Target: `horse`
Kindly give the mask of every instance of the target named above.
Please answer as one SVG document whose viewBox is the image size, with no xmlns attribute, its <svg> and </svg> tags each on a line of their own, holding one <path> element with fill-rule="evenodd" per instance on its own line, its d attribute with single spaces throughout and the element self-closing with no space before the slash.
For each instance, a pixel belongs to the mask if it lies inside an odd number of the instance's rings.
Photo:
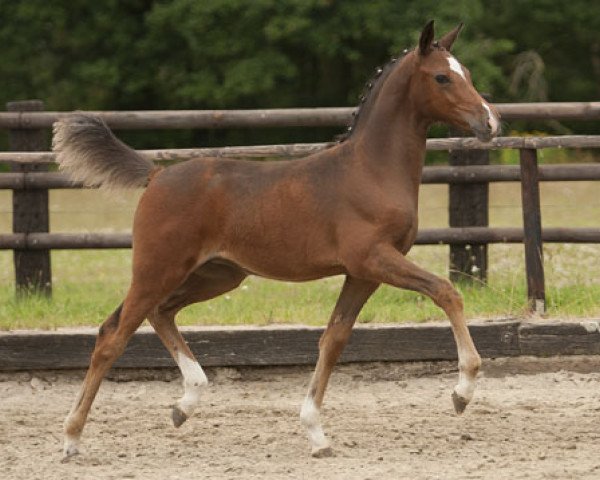
<svg viewBox="0 0 600 480">
<path fill-rule="evenodd" d="M 314 458 L 333 454 L 319 416 L 327 383 L 363 305 L 382 283 L 428 295 L 448 316 L 457 346 L 459 374 L 452 396 L 455 412 L 462 413 L 472 398 L 481 361 L 465 322 L 462 297 L 449 281 L 427 272 L 405 257 L 416 239 L 418 196 L 429 125 L 438 121 L 471 131 L 482 141 L 488 141 L 499 132 L 499 114 L 474 88 L 469 72 L 450 52 L 463 24 L 435 41 L 433 20 L 422 29 L 418 45 L 377 71 L 347 133 L 333 146 L 304 158 L 290 161 L 261 162 L 216 158 L 193 159 L 161 169 L 116 138 L 101 119 L 84 113 L 73 113 L 54 123 L 53 149 L 61 169 L 88 185 L 112 188 L 145 188 L 133 218 L 132 280 L 124 301 L 100 326 L 85 379 L 64 424 L 64 460 L 78 453 L 81 434 L 101 381 L 146 317 L 180 368 L 184 393 L 171 410 L 174 427 L 182 426 L 197 407 L 208 379 L 175 324 L 175 315 L 187 305 L 208 300 L 235 289 L 249 275 L 287 281 L 307 281 L 335 275 L 345 275 L 343 287 L 320 341 L 318 358 L 300 414 Z"/>
</svg>

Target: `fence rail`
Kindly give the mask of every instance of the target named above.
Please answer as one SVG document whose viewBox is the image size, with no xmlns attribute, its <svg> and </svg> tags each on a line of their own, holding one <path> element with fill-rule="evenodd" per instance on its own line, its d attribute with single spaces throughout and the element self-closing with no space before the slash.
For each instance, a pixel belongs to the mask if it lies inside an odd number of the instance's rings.
<svg viewBox="0 0 600 480">
<path fill-rule="evenodd" d="M 600 148 L 600 136 L 562 136 L 500 137 L 487 143 L 464 137 L 427 140 L 427 150 L 451 151 L 454 165 L 448 166 L 425 167 L 422 182 L 448 184 L 455 190 L 450 199 L 451 228 L 424 229 L 419 232 L 416 244 L 449 244 L 451 248 L 451 270 L 468 278 L 474 270 L 485 280 L 487 261 L 487 245 L 491 243 L 524 243 L 530 304 L 532 309 L 544 311 L 543 242 L 576 243 L 600 243 L 600 228 L 542 228 L 538 181 L 567 181 L 600 180 L 600 164 L 545 165 L 538 168 L 536 150 L 546 148 Z M 26 150 L 40 150 L 40 134 L 68 112 L 43 112 L 41 102 L 11 102 L 8 112 L 0 112 L 0 128 L 9 129 L 12 152 L 0 152 L 0 161 L 12 166 L 12 172 L 0 174 L 0 188 L 13 190 L 13 233 L 0 235 L 0 249 L 12 249 L 15 253 L 17 288 L 33 286 L 50 293 L 49 251 L 54 249 L 109 248 L 130 248 L 132 235 L 125 233 L 51 233 L 36 220 L 48 217 L 47 189 L 70 188 L 85 188 L 80 182 L 73 182 L 61 173 L 47 171 L 55 161 L 53 152 Z M 274 127 L 340 126 L 349 123 L 354 108 L 316 108 L 300 109 L 227 111 L 173 111 L 93 112 L 102 117 L 115 129 L 251 128 Z M 249 158 L 294 158 L 308 155 L 330 147 L 331 143 L 263 145 L 233 147 L 139 151 L 146 157 L 158 163 L 210 157 Z M 487 220 L 487 201 L 466 203 L 463 199 L 487 197 L 487 185 L 491 182 L 520 181 L 522 186 L 524 228 L 489 228 Z M 574 103 L 496 104 L 504 120 L 537 119 L 600 120 L 600 102 Z M 521 159 L 520 166 L 489 165 L 488 151 L 493 149 L 519 149 Z M 27 207 L 26 197 L 37 194 L 37 201 Z M 37 139 L 35 145 L 26 143 L 29 137 Z M 478 255 L 473 255 L 471 247 L 477 247 Z"/>
<path fill-rule="evenodd" d="M 203 111 L 191 110 L 159 111 L 98 111 L 88 112 L 102 117 L 112 129 L 192 129 L 290 127 L 309 127 L 344 126 L 348 124 L 355 109 L 351 106 L 341 108 L 299 108 L 277 109 L 235 110 L 207 110 Z M 600 102 L 557 102 L 549 103 L 494 104 L 504 120 L 590 120 L 600 119 Z M 70 112 L 0 112 L 0 129 L 39 129 L 50 128 L 55 121 Z"/>
<path fill-rule="evenodd" d="M 521 171 L 519 165 L 469 165 L 465 166 L 432 166 L 423 168 L 422 184 L 473 184 L 499 182 L 516 182 L 521 180 Z M 0 174 L 0 189 L 21 190 L 50 189 L 77 189 L 86 188 L 83 183 L 71 180 L 67 175 L 57 172 L 13 172 Z M 600 164 L 559 164 L 555 165 L 539 165 L 539 180 L 552 182 L 561 181 L 591 181 L 600 180 Z"/>
<path fill-rule="evenodd" d="M 131 248 L 131 233 L 19 233 L 17 234 L 0 234 L 0 250 L 6 250 L 25 249 L 29 250 L 64 249 L 110 249 Z M 523 243 L 526 236 L 524 229 L 520 228 L 500 227 L 496 228 L 484 227 L 458 227 L 454 228 L 436 228 L 420 230 L 415 241 L 415 245 L 473 245 L 503 243 Z M 600 243 L 600 228 L 544 228 L 541 235 L 544 243 Z"/>
<path fill-rule="evenodd" d="M 185 149 L 139 150 L 143 156 L 157 163 L 166 162 L 183 161 L 198 158 L 209 158 L 207 157 L 252 159 L 267 158 L 288 158 L 301 157 L 315 153 L 333 145 L 332 143 L 306 143 L 298 144 L 241 146 L 206 148 Z M 483 142 L 475 138 L 466 138 L 428 139 L 426 145 L 427 151 L 523 149 L 566 148 L 600 148 L 600 136 L 580 135 L 564 136 L 500 137 L 487 142 Z M 10 162 L 16 164 L 50 164 L 55 163 L 55 155 L 51 152 L 0 152 L 0 162 Z"/>
</svg>

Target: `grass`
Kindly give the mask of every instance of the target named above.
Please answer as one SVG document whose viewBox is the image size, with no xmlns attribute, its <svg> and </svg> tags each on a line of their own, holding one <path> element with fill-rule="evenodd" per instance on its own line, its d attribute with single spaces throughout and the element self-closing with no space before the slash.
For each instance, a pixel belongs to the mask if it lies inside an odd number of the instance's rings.
<svg viewBox="0 0 600 480">
<path fill-rule="evenodd" d="M 49 329 L 66 326 L 97 325 L 122 301 L 128 285 L 130 272 L 130 250 L 87 251 L 53 251 L 52 256 L 54 292 L 52 301 L 35 297 L 19 302 L 14 297 L 14 274 L 11 252 L 0 252 L 0 329 L 38 328 Z M 250 278 L 235 291 L 206 303 L 189 307 L 179 314 L 178 323 L 182 325 L 222 325 L 289 323 L 324 325 L 334 305 L 343 280 L 339 278 L 296 284 Z M 552 317 L 600 317 L 600 245 L 567 245 L 547 244 L 544 249 L 546 274 L 548 315 Z M 522 245 L 491 245 L 490 250 L 488 286 L 459 287 L 464 297 L 467 318 L 505 317 L 522 315 L 527 307 Z M 129 230 L 137 193 L 115 198 L 91 191 L 53 191 L 50 198 L 51 230 L 55 232 L 92 231 L 124 231 Z M 545 226 L 597 227 L 600 210 L 596 182 L 561 182 L 542 184 L 542 215 Z M 445 316 L 427 297 L 382 286 L 368 302 L 359 318 L 363 322 L 439 321 Z M 518 184 L 493 184 L 490 189 L 490 225 L 495 226 L 521 225 L 520 193 Z M 447 186 L 427 185 L 421 189 L 420 208 L 420 225 L 425 228 L 447 225 Z M 413 260 L 438 275 L 447 275 L 448 248 L 443 246 L 415 247 L 410 256 Z M 10 232 L 9 195 L 0 191 L 0 232 Z"/>
<path fill-rule="evenodd" d="M 4 283 L 0 289 L 0 329 L 42 328 L 47 329 L 69 326 L 98 325 L 123 300 L 129 280 L 130 252 L 126 250 L 100 251 L 54 252 L 52 256 L 55 283 L 52 301 L 39 297 L 33 297 L 25 301 L 15 299 L 13 284 Z M 338 277 L 300 284 L 274 281 L 250 277 L 236 290 L 211 301 L 189 307 L 181 312 L 178 318 L 179 325 L 223 325 L 293 323 L 324 326 L 336 301 L 343 279 Z M 464 297 L 467 318 L 503 317 L 523 315 L 526 307 L 526 289 L 516 246 L 492 246 L 490 282 L 487 286 L 458 286 Z M 600 283 L 573 276 L 563 270 L 563 256 L 577 257 L 566 246 L 550 245 L 547 263 L 548 287 L 548 314 L 555 317 L 600 316 Z M 446 317 L 429 299 L 415 293 L 397 290 L 383 285 L 368 302 L 359 318 L 361 322 L 441 321 Z M 446 247 L 417 248 L 413 257 L 423 265 L 428 259 L 440 275 L 445 267 Z M 600 255 L 600 247 L 591 251 L 583 251 L 579 262 L 591 256 L 597 266 Z M 10 256 L 3 254 L 0 258 L 0 266 L 10 265 Z M 510 269 L 503 268 L 508 264 L 512 265 Z"/>
</svg>

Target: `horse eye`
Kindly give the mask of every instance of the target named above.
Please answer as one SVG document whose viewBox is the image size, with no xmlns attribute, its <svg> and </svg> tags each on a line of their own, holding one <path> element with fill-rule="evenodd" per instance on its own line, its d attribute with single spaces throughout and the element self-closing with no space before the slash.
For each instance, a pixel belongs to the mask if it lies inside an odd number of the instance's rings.
<svg viewBox="0 0 600 480">
<path fill-rule="evenodd" d="M 446 75 L 440 74 L 435 76 L 435 80 L 440 84 L 446 84 L 450 83 L 450 78 Z"/>
</svg>

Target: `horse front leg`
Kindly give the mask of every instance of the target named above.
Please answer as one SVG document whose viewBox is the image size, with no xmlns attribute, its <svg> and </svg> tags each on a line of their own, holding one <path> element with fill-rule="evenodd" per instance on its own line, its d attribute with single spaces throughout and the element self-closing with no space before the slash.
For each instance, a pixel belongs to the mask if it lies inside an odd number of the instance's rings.
<svg viewBox="0 0 600 480">
<path fill-rule="evenodd" d="M 452 399 L 456 413 L 461 414 L 472 399 L 474 393 L 477 374 L 481 365 L 481 361 L 465 321 L 462 297 L 448 280 L 438 277 L 426 271 L 409 261 L 392 245 L 384 244 L 370 249 L 365 261 L 356 267 L 357 273 L 363 278 L 418 292 L 430 297 L 438 307 L 444 310 L 450 321 L 457 348 L 459 364 L 459 380 L 453 392 Z"/>
<path fill-rule="evenodd" d="M 300 418 L 307 431 L 311 448 L 311 455 L 316 457 L 332 456 L 332 451 L 322 428 L 320 417 L 320 411 L 323 401 L 324 395 L 330 375 L 350 336 L 353 325 L 363 305 L 378 287 L 377 283 L 357 279 L 349 276 L 345 282 L 327 327 L 321 337 L 319 344 L 319 358 L 309 386 L 308 392 L 301 409 Z"/>
</svg>

